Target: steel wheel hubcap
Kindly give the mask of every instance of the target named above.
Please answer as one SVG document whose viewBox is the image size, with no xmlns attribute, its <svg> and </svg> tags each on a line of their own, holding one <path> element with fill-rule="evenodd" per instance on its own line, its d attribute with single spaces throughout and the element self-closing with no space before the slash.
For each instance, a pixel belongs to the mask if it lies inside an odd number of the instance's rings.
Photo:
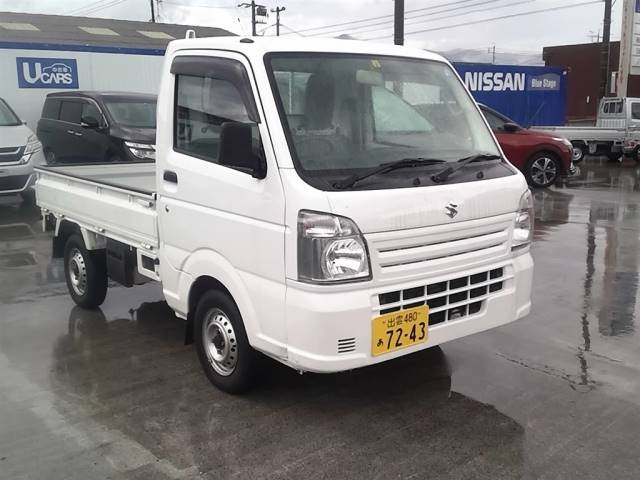
<svg viewBox="0 0 640 480">
<path fill-rule="evenodd" d="M 238 353 L 237 338 L 232 323 L 224 312 L 220 309 L 214 308 L 208 312 L 203 323 L 202 332 L 202 336 L 204 344 L 204 349 L 210 364 L 217 373 L 223 376 L 227 376 L 232 374 L 237 363 Z"/>
<path fill-rule="evenodd" d="M 577 161 L 581 159 L 583 155 L 583 151 L 582 149 L 578 147 L 574 147 L 573 150 L 573 161 Z"/>
<path fill-rule="evenodd" d="M 557 170 L 555 162 L 550 157 L 542 157 L 537 159 L 536 159 L 532 165 L 531 171 L 533 180 L 536 184 L 541 185 L 552 183 L 555 179 L 557 174 Z"/>
<path fill-rule="evenodd" d="M 70 254 L 68 267 L 70 283 L 74 291 L 77 295 L 82 296 L 85 294 L 87 282 L 87 271 L 85 261 L 83 256 L 79 249 L 73 248 Z"/>
</svg>

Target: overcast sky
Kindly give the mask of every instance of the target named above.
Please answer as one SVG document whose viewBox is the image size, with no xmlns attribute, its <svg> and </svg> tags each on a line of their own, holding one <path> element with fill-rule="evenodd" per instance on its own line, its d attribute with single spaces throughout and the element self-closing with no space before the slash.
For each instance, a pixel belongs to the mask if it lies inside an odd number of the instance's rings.
<svg viewBox="0 0 640 480">
<path fill-rule="evenodd" d="M 407 33 L 424 30 L 430 31 L 406 35 L 407 44 L 440 51 L 446 51 L 459 48 L 485 50 L 494 44 L 498 51 L 519 53 L 540 52 L 543 46 L 587 42 L 601 30 L 604 6 L 602 2 L 565 9 L 509 18 L 493 21 L 482 21 L 487 19 L 589 2 L 589 0 L 405 0 Z M 392 42 L 392 26 L 393 0 L 263 0 L 269 10 L 277 5 L 286 7 L 286 11 L 281 14 L 282 32 L 299 31 L 304 35 L 336 36 L 344 33 L 363 39 L 381 37 L 375 41 Z M 148 20 L 150 16 L 149 0 L 0 0 L 0 11 L 15 11 L 56 14 L 69 14 L 135 20 Z M 160 0 L 160 21 L 221 27 L 237 33 L 250 33 L 250 9 L 236 8 L 238 1 L 226 0 Z M 612 39 L 620 39 L 620 20 L 623 0 L 616 0 L 613 14 Z M 381 17 L 363 22 L 329 28 L 313 30 L 308 29 L 375 17 Z M 275 14 L 271 13 L 265 25 L 259 25 L 258 30 L 267 27 L 266 34 L 275 34 L 275 28 L 269 26 L 275 22 Z M 455 24 L 477 22 L 469 25 L 450 28 Z M 298 35 L 290 34 L 292 40 Z"/>
</svg>

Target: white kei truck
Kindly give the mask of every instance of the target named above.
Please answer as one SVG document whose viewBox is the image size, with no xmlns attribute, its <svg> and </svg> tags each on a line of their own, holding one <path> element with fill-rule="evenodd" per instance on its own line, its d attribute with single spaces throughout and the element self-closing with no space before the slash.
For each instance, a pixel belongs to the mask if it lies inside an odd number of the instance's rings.
<svg viewBox="0 0 640 480">
<path fill-rule="evenodd" d="M 63 257 L 69 293 L 78 305 L 93 309 L 105 300 L 108 278 L 129 287 L 150 280 L 160 281 L 168 305 L 187 322 L 187 342 L 193 342 L 208 380 L 224 391 L 238 393 L 250 387 L 260 352 L 301 372 L 338 372 L 376 364 L 515 321 L 529 314 L 533 267 L 530 246 L 533 224 L 532 198 L 523 175 L 507 161 L 479 109 L 450 64 L 440 56 L 417 49 L 344 40 L 219 37 L 171 41 L 166 52 L 157 107 L 156 163 L 61 165 L 39 167 L 36 192 L 46 228 L 54 229 L 53 256 Z"/>
</svg>

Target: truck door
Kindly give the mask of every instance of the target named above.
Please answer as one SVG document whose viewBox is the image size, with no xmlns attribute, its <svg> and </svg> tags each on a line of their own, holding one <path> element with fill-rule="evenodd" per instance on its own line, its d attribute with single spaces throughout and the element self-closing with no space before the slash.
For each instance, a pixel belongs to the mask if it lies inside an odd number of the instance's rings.
<svg viewBox="0 0 640 480">
<path fill-rule="evenodd" d="M 185 54 L 175 56 L 171 64 L 171 85 L 164 78 L 158 102 L 157 165 L 158 204 L 163 285 L 169 303 L 185 275 L 194 277 L 202 274 L 203 264 L 208 270 L 206 274 L 219 280 L 232 292 L 237 285 L 226 285 L 224 279 L 235 278 L 251 297 L 251 304 L 265 307 L 258 315 L 261 333 L 271 338 L 284 339 L 284 195 L 278 170 L 250 66 L 243 56 L 229 52 L 218 52 L 190 50 Z M 266 160 L 266 177 L 257 179 L 237 161 L 228 157 L 229 148 L 220 149 L 225 124 L 234 122 L 251 126 L 250 151 Z M 235 298 L 243 315 L 253 308 Z M 257 332 L 246 325 L 250 340 Z"/>
</svg>

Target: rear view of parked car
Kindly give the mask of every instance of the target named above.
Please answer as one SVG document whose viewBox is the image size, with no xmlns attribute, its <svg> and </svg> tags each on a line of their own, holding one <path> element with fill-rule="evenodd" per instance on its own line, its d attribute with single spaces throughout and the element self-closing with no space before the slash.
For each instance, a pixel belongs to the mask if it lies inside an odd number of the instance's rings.
<svg viewBox="0 0 640 480">
<path fill-rule="evenodd" d="M 40 165 L 44 161 L 40 143 L 33 133 L 4 100 L 0 97 L 0 195 L 11 194 L 21 194 L 25 200 L 31 201 L 33 197 L 33 186 L 35 182 L 35 176 L 33 172 L 34 165 Z"/>
<path fill-rule="evenodd" d="M 141 161 L 155 161 L 156 96 L 142 94 L 75 91 L 67 93 L 52 93 L 47 96 L 37 130 L 38 137 L 42 143 L 47 164 L 66 163 Z"/>
<path fill-rule="evenodd" d="M 553 185 L 562 176 L 570 176 L 576 171 L 572 164 L 573 148 L 571 142 L 564 138 L 544 131 L 525 129 L 509 118 L 494 110 L 484 105 L 479 105 L 481 110 L 495 134 L 500 145 L 510 162 L 523 172 L 529 184 L 535 187 L 547 187 Z"/>
</svg>

